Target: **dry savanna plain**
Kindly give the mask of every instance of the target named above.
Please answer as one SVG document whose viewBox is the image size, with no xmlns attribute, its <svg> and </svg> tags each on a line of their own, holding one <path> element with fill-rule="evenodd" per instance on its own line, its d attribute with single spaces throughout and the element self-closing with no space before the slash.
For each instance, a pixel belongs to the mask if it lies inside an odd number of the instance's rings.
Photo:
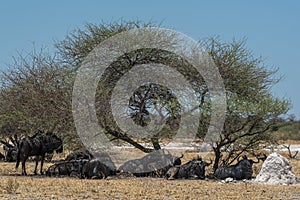
<svg viewBox="0 0 300 200">
<path fill-rule="evenodd" d="M 225 183 L 215 180 L 166 180 L 162 178 L 140 178 L 124 176 L 109 177 L 101 180 L 91 180 L 66 177 L 49 177 L 38 175 L 33 177 L 34 162 L 30 162 L 26 163 L 28 176 L 20 176 L 21 169 L 15 170 L 15 163 L 0 162 L 0 199 L 135 199 L 222 199 L 283 199 L 300 199 L 300 184 L 292 185 L 282 185 L 278 186 L 270 185 L 256 184 L 247 182 Z M 290 159 L 293 171 L 298 178 L 300 178 L 300 160 L 294 159 Z M 183 163 L 197 156 L 197 152 L 193 151 L 184 151 Z M 254 176 L 259 173 L 262 163 L 254 164 Z M 207 154 L 203 159 L 208 161 L 211 155 Z M 45 163 L 44 168 L 45 170 L 52 163 Z M 211 167 L 208 167 L 207 174 L 211 172 Z M 285 152 L 280 153 L 287 157 Z"/>
</svg>

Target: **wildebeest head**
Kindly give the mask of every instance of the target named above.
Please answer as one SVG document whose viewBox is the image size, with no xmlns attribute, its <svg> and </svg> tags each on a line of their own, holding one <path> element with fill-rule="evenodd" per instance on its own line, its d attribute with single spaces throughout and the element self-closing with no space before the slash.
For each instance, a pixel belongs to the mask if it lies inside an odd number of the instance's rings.
<svg viewBox="0 0 300 200">
<path fill-rule="evenodd" d="M 17 154 L 17 148 L 13 147 L 9 147 L 5 146 L 3 148 L 5 152 L 5 161 L 7 162 L 11 162 L 16 160 Z"/>
<path fill-rule="evenodd" d="M 210 165 L 212 164 L 212 160 L 211 159 L 209 163 L 204 161 L 203 161 L 201 157 L 199 157 L 196 162 L 198 164 L 196 172 L 196 176 L 197 174 L 198 178 L 203 179 L 205 178 L 205 168 Z"/>
<path fill-rule="evenodd" d="M 18 144 L 15 140 L 11 139 L 12 143 L 1 140 L 0 139 L 0 143 L 2 143 L 4 145 L 3 148 L 5 154 L 4 157 L 6 158 L 4 158 L 6 162 L 11 162 L 16 160 L 17 152 L 18 148 Z"/>
<path fill-rule="evenodd" d="M 205 167 L 210 166 L 208 165 L 212 164 L 212 160 L 211 159 L 209 163 L 204 161 L 203 161 L 201 157 L 198 157 L 198 158 L 191 161 L 191 166 L 188 173 L 189 173 L 189 177 L 199 179 L 204 179 L 205 177 Z"/>
<path fill-rule="evenodd" d="M 174 157 L 172 158 L 173 162 L 172 161 L 172 166 L 181 165 L 181 159 L 183 156 L 183 155 L 182 153 L 180 157 Z"/>
<path fill-rule="evenodd" d="M 56 135 L 52 134 L 51 136 L 52 138 L 53 144 L 56 149 L 56 153 L 62 153 L 63 151 L 63 143 L 61 138 Z"/>
<path fill-rule="evenodd" d="M 47 150 L 47 153 L 52 153 L 55 149 L 56 153 L 62 153 L 63 151 L 63 143 L 61 138 L 56 135 L 51 133 L 48 133 L 45 135 L 40 136 L 42 140 L 42 142 L 45 146 Z"/>
</svg>

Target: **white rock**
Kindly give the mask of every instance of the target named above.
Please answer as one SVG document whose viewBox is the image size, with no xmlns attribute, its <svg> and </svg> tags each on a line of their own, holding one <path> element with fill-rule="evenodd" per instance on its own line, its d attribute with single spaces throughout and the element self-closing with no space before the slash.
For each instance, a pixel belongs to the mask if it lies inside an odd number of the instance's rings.
<svg viewBox="0 0 300 200">
<path fill-rule="evenodd" d="M 292 168 L 288 160 L 284 157 L 276 153 L 271 153 L 267 158 L 263 164 L 260 172 L 257 176 L 254 182 L 263 183 L 277 185 L 281 185 L 288 184 L 286 185 L 292 184 L 296 184 L 297 180 L 296 176 L 292 173 Z"/>
</svg>

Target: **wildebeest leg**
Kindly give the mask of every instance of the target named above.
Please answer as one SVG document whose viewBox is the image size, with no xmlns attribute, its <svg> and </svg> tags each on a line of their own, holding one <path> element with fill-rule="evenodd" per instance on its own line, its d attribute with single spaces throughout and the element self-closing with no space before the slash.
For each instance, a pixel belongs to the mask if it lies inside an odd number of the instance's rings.
<svg viewBox="0 0 300 200">
<path fill-rule="evenodd" d="M 40 170 L 40 174 L 43 175 L 43 171 L 42 170 L 45 157 L 45 155 L 44 153 L 41 157 L 41 163 Z"/>
<path fill-rule="evenodd" d="M 34 175 L 37 175 L 37 169 L 39 156 L 37 156 L 35 157 L 36 163 L 34 173 Z"/>
<path fill-rule="evenodd" d="M 28 157 L 24 157 L 22 160 L 22 175 L 27 175 L 26 171 L 26 167 L 25 164 Z"/>
</svg>

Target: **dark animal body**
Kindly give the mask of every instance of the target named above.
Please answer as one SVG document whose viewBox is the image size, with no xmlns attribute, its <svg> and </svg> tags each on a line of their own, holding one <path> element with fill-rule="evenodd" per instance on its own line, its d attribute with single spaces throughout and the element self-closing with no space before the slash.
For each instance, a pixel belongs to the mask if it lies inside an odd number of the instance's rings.
<svg viewBox="0 0 300 200">
<path fill-rule="evenodd" d="M 173 156 L 169 153 L 162 150 L 158 151 L 157 151 L 150 153 L 143 157 L 139 159 L 129 160 L 119 167 L 118 171 L 127 173 L 131 173 L 136 176 L 139 177 L 144 177 L 148 176 L 157 177 L 163 177 L 166 172 L 172 167 L 176 165 L 180 165 L 182 156 L 181 157 L 177 157 Z"/>
<path fill-rule="evenodd" d="M 111 168 L 105 164 L 103 163 L 98 159 L 94 159 L 89 161 L 83 166 L 82 173 L 84 178 L 93 179 L 101 179 L 106 178 L 111 175 L 116 175 L 116 170 Z"/>
<path fill-rule="evenodd" d="M 85 151 L 79 151 L 73 152 L 68 155 L 65 160 L 67 161 L 78 160 L 90 160 L 94 158 L 94 156 L 87 150 Z"/>
<path fill-rule="evenodd" d="M 46 170 L 46 175 L 49 176 L 68 176 L 80 178 L 83 178 L 83 172 L 82 174 L 83 166 L 90 160 L 82 159 L 80 160 L 62 161 L 51 166 Z"/>
<path fill-rule="evenodd" d="M 219 179 L 225 179 L 230 177 L 235 179 L 238 180 L 247 179 L 251 179 L 252 177 L 253 170 L 252 167 L 253 163 L 258 163 L 259 161 L 259 160 L 255 162 L 252 160 L 247 158 L 247 156 L 243 156 L 243 159 L 238 161 L 238 163 L 234 165 L 223 165 L 221 166 L 215 171 L 214 176 Z"/>
<path fill-rule="evenodd" d="M 103 153 L 99 153 L 94 155 L 87 151 L 85 152 L 76 152 L 69 154 L 65 160 L 61 162 L 55 164 L 49 167 L 46 172 L 46 176 L 68 176 L 81 178 L 94 179 L 102 179 L 112 175 L 116 175 L 116 166 L 112 161 L 108 154 Z"/>
<path fill-rule="evenodd" d="M 170 180 L 177 179 L 204 179 L 205 177 L 205 167 L 210 165 L 212 162 L 208 163 L 204 161 L 202 161 L 202 158 L 197 158 L 199 159 L 194 159 L 190 161 L 183 165 L 171 167 L 166 173 L 165 176 L 165 178 Z"/>
<path fill-rule="evenodd" d="M 41 156 L 41 160 L 40 173 L 43 174 L 42 170 L 46 152 L 47 153 L 53 153 L 54 149 L 57 153 L 61 153 L 63 150 L 63 144 L 61 138 L 53 134 L 49 134 L 43 135 L 39 134 L 35 134 L 34 136 L 25 138 L 20 141 L 18 149 L 17 156 L 16 168 L 18 168 L 20 162 L 22 162 L 22 175 L 27 175 L 26 170 L 25 164 L 29 156 L 36 156 L 36 163 L 35 167 L 34 174 L 37 174 L 37 170 L 38 162 L 39 161 L 38 157 Z"/>
</svg>

